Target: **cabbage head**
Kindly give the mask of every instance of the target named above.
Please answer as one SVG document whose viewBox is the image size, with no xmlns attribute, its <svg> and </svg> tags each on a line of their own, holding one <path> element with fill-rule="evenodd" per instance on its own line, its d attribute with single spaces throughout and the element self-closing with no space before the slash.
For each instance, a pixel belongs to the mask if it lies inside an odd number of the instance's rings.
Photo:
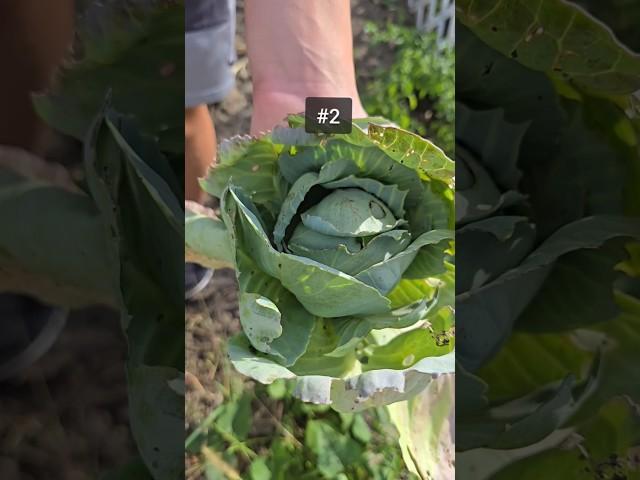
<svg viewBox="0 0 640 480">
<path fill-rule="evenodd" d="M 374 119 L 355 122 L 351 134 L 326 136 L 307 134 L 300 126 L 303 119 L 292 115 L 289 128 L 278 128 L 264 138 L 238 137 L 221 145 L 219 163 L 202 182 L 203 189 L 220 200 L 220 220 L 196 207 L 188 209 L 186 221 L 186 258 L 212 267 L 231 266 L 237 271 L 241 333 L 231 340 L 228 353 L 237 371 L 268 384 L 279 378 L 297 379 L 296 396 L 306 401 L 331 405 L 337 410 L 352 411 L 409 398 L 422 391 L 433 378 L 454 372 L 453 297 L 453 163 L 442 151 L 427 140 Z"/>
</svg>

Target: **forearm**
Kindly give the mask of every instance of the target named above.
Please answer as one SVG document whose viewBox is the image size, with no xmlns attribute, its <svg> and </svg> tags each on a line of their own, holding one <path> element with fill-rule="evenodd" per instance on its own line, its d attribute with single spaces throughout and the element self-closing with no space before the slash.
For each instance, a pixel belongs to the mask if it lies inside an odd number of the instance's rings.
<svg viewBox="0 0 640 480">
<path fill-rule="evenodd" d="M 355 118 L 364 115 L 357 90 L 353 56 L 350 4 L 349 0 L 247 0 L 245 8 L 247 42 L 254 89 L 254 103 L 257 110 L 258 122 L 254 122 L 252 130 L 272 126 L 289 113 L 301 112 L 304 108 L 304 98 L 308 96 L 340 96 L 353 98 Z"/>
</svg>

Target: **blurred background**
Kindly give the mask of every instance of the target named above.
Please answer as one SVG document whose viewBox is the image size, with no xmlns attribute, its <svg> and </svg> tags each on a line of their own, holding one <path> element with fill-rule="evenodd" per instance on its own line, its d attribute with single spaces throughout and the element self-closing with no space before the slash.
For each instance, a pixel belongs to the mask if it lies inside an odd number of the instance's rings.
<svg viewBox="0 0 640 480">
<path fill-rule="evenodd" d="M 259 480 L 300 478 L 305 479 L 398 479 L 413 478 L 404 466 L 395 430 L 383 408 L 359 414 L 340 414 L 328 408 L 305 404 L 293 398 L 290 386 L 281 381 L 266 386 L 255 383 L 236 373 L 227 358 L 225 348 L 228 338 L 240 331 L 235 274 L 229 270 L 218 270 L 209 286 L 194 303 L 187 306 L 185 338 L 187 350 L 186 381 L 187 479 L 241 479 Z M 355 59 L 358 88 L 368 114 L 384 116 L 409 130 L 431 139 L 452 155 L 454 141 L 454 86 L 455 64 L 452 43 L 426 31 L 425 2 L 390 0 L 353 0 L 351 4 Z M 234 66 L 236 86 L 224 101 L 211 108 L 219 141 L 250 132 L 252 86 L 244 36 L 243 1 L 239 0 L 237 6 L 236 62 Z M 446 38 L 448 23 L 442 25 L 442 32 Z"/>
<path fill-rule="evenodd" d="M 69 319 L 66 327 L 52 349 L 42 358 L 10 382 L 0 383 L 0 478 L 25 480 L 50 479 L 89 480 L 104 472 L 127 463 L 136 451 L 129 427 L 128 401 L 125 368 L 126 345 L 123 339 L 117 314 L 106 309 L 91 308 L 75 312 Z"/>
<path fill-rule="evenodd" d="M 174 119 L 180 134 L 176 167 L 182 173 L 183 73 L 180 64 L 183 54 L 183 16 L 179 0 L 58 0 L 51 2 L 24 0 L 20 2 L 0 2 L 0 60 L 4 68 L 0 89 L 3 107 L 0 117 L 0 264 L 0 478 L 10 480 L 85 480 L 134 478 L 138 480 L 151 478 L 138 456 L 130 425 L 130 402 L 132 390 L 127 385 L 126 358 L 131 355 L 119 313 L 113 308 L 92 306 L 96 303 L 114 305 L 112 292 L 95 294 L 94 287 L 113 283 L 111 273 L 100 268 L 103 251 L 101 220 L 87 181 L 83 152 L 93 152 L 91 142 L 84 138 L 111 91 L 111 101 L 128 114 L 144 114 L 158 97 L 161 114 L 150 114 L 162 122 L 165 134 Z M 175 456 L 182 471 L 182 421 L 180 417 Z M 73 235 L 89 224 L 100 225 L 97 235 Z M 114 150 L 102 159 L 113 167 L 121 158 Z M 179 294 L 177 327 L 182 330 L 182 298 Z M 56 331 L 47 327 L 53 318 L 64 323 Z M 45 303 L 29 308 L 14 305 L 31 305 L 31 296 Z M 164 14 L 172 19 L 152 31 Z M 176 257 L 182 273 L 181 239 Z M 175 51 L 165 46 L 177 34 Z M 44 340 L 53 347 L 30 349 Z M 16 357 L 30 359 L 14 369 Z M 172 67 L 157 75 L 157 64 Z M 111 259 L 110 266 L 119 270 L 120 263 Z M 159 40 L 165 42 L 163 51 L 155 47 Z M 72 277 L 72 287 L 59 280 Z M 121 209 L 113 205 L 112 216 Z M 116 243 L 113 231 L 109 241 Z M 165 458 L 172 457 L 167 447 Z M 137 62 L 127 61 L 130 54 Z M 181 338 L 173 336 L 181 346 Z"/>
</svg>

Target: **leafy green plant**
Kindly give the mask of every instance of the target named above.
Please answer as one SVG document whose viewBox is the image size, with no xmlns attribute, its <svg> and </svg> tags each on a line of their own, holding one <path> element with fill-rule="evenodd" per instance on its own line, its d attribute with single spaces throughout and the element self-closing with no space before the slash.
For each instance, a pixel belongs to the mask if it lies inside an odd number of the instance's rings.
<svg viewBox="0 0 640 480">
<path fill-rule="evenodd" d="M 113 0 L 105 5 L 92 1 L 85 8 L 78 22 L 78 44 L 76 56 L 59 72 L 52 88 L 48 91 L 34 96 L 34 104 L 39 114 L 58 131 L 84 141 L 94 118 L 104 102 L 107 92 L 111 92 L 112 108 L 136 118 L 139 126 L 145 133 L 156 138 L 162 150 L 173 155 L 182 155 L 184 150 L 183 118 L 178 115 L 184 108 L 183 99 L 175 93 L 184 90 L 184 6 L 175 0 L 146 0 L 142 2 L 131 2 L 127 0 Z"/>
<path fill-rule="evenodd" d="M 214 267 L 223 264 L 236 268 L 240 291 L 240 320 L 244 331 L 230 342 L 229 355 L 237 370 L 265 384 L 280 378 L 297 379 L 296 395 L 303 400 L 330 405 L 339 411 L 353 411 L 410 398 L 425 388 L 434 377 L 453 372 L 453 318 L 451 306 L 453 269 L 449 262 L 452 251 L 452 163 L 441 150 L 422 138 L 399 129 L 380 125 L 380 120 L 370 119 L 354 124 L 352 134 L 325 136 L 307 134 L 300 126 L 303 118 L 292 116 L 290 128 L 278 128 L 264 138 L 236 138 L 222 145 L 219 154 L 220 163 L 202 184 L 206 191 L 221 199 L 221 221 L 197 210 L 186 213 L 186 257 Z"/>
<path fill-rule="evenodd" d="M 108 109 L 98 116 L 85 144 L 84 167 L 88 191 L 84 193 L 66 171 L 48 166 L 40 159 L 12 150 L 2 152 L 0 164 L 0 207 L 12 235 L 2 235 L 0 264 L 6 273 L 2 286 L 12 291 L 36 296 L 48 302 L 70 308 L 96 304 L 105 304 L 120 310 L 122 328 L 127 337 L 129 354 L 126 364 L 132 432 L 137 442 L 144 465 L 132 466 L 136 471 L 143 470 L 157 479 L 177 479 L 182 473 L 181 442 L 183 406 L 183 370 L 184 355 L 183 336 L 183 299 L 181 293 L 183 212 L 181 204 L 170 186 L 180 188 L 166 160 L 152 140 L 142 136 L 130 120 Z M 144 245 L 151 231 L 159 240 L 153 248 Z M 32 216 L 47 201 L 47 215 Z M 50 176 L 51 170 L 59 172 L 58 178 Z"/>
<path fill-rule="evenodd" d="M 123 118 L 108 114 L 96 123 L 90 133 L 85 163 L 90 192 L 102 217 L 105 238 L 109 239 L 107 253 L 111 265 L 110 274 L 116 293 L 117 305 L 128 344 L 127 372 L 131 429 L 145 464 L 155 479 L 176 479 L 182 475 L 184 465 L 180 456 L 184 409 L 184 324 L 182 240 L 184 236 L 183 209 L 176 191 L 180 191 L 178 180 L 155 143 L 139 135 L 137 130 Z M 149 234 L 155 239 L 153 248 L 148 245 Z M 144 151 L 145 159 L 140 156 Z"/>
<path fill-rule="evenodd" d="M 385 409 L 374 409 L 365 414 L 338 413 L 325 406 L 304 404 L 292 397 L 293 385 L 279 380 L 268 386 L 257 386 L 255 391 L 246 388 L 230 392 L 224 403 L 212 411 L 196 430 L 186 439 L 187 454 L 197 455 L 201 461 L 194 467 L 202 470 L 206 479 L 245 478 L 253 480 L 283 480 L 294 477 L 306 479 L 367 479 L 410 478 L 405 470 L 397 443 L 397 437 Z M 250 413 L 256 411 L 263 413 L 252 417 Z"/>
<path fill-rule="evenodd" d="M 617 42 L 610 31 L 571 3 L 547 0 L 533 8 L 526 2 L 512 1 L 494 5 L 468 1 L 457 1 L 457 61 L 456 160 L 457 174 L 456 211 L 459 260 L 456 283 L 459 344 L 456 382 L 458 403 L 456 410 L 458 474 L 483 478 L 526 478 L 525 469 L 545 478 L 616 478 L 594 475 L 605 453 L 594 425 L 605 425 L 598 416 L 609 418 L 634 422 L 635 413 L 619 401 L 623 394 L 638 402 L 637 377 L 626 365 L 637 365 L 640 302 L 637 285 L 637 240 L 640 236 L 637 195 L 640 161 L 638 153 L 638 121 L 633 115 L 631 94 L 640 87 L 640 59 Z M 625 435 L 608 452 L 624 458 L 637 447 L 637 440 Z M 578 457 L 576 451 L 584 452 L 579 461 L 565 462 L 565 450 Z"/>
<path fill-rule="evenodd" d="M 147 7 L 110 5 L 101 9 L 101 28 L 91 29 L 80 21 L 79 32 L 82 54 L 60 72 L 53 89 L 33 99 L 41 116 L 54 128 L 83 142 L 82 158 L 68 159 L 69 163 L 80 165 L 81 181 L 77 181 L 63 168 L 11 149 L 2 149 L 0 165 L 0 211 L 8 235 L 0 235 L 0 288 L 36 296 L 46 302 L 70 308 L 103 303 L 118 310 L 128 345 L 127 372 L 131 429 L 141 457 L 105 478 L 148 478 L 174 480 L 183 477 L 184 348 L 183 249 L 182 115 L 184 23 L 183 6 L 172 2 L 150 2 Z"/>
<path fill-rule="evenodd" d="M 452 46 L 438 44 L 435 35 L 422 32 L 412 28 L 390 23 L 383 28 L 371 22 L 366 24 L 365 29 L 372 46 L 388 45 L 393 48 L 394 60 L 390 68 L 378 72 L 372 80 L 364 89 L 363 96 L 365 107 L 370 114 L 383 116 L 397 123 L 400 127 L 430 138 L 448 154 L 452 155 L 454 148 L 455 93 L 454 89 L 455 71 L 455 52 Z"/>
</svg>

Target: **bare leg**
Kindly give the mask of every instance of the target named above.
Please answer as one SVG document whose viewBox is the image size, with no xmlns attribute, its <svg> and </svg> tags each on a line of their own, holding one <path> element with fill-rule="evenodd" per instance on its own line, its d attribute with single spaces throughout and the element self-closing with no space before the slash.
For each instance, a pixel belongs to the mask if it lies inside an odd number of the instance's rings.
<svg viewBox="0 0 640 480">
<path fill-rule="evenodd" d="M 0 1 L 0 86 L 0 143 L 18 146 L 32 150 L 37 150 L 37 144 L 44 130 L 44 126 L 37 116 L 32 106 L 31 97 L 32 92 L 46 89 L 57 67 L 61 62 L 73 38 L 74 0 L 57 0 L 53 2 L 43 2 L 39 0 L 21 0 L 19 1 Z"/>
<path fill-rule="evenodd" d="M 254 89 L 254 108 L 251 130 L 254 135 L 269 130 L 290 113 L 298 113 L 304 111 L 304 101 L 307 96 L 340 96 L 353 98 L 353 118 L 366 116 L 357 91 L 353 55 L 350 4 L 349 0 L 246 0 L 245 14 L 248 49 Z"/>
<path fill-rule="evenodd" d="M 203 204 L 206 200 L 206 193 L 200 188 L 198 179 L 205 176 L 209 168 L 214 162 L 216 154 L 216 139 L 214 125 L 208 107 L 204 105 L 200 105 L 185 109 L 185 200 L 197 202 Z M 208 284 L 213 275 L 213 271 L 195 264 L 187 263 L 185 267 L 185 300 L 191 300 Z"/>
<path fill-rule="evenodd" d="M 201 189 L 198 183 L 198 179 L 205 176 L 209 167 L 214 163 L 216 152 L 216 139 L 214 125 L 208 108 L 205 104 L 185 109 L 185 199 L 202 203 L 206 200 L 206 195 Z"/>
</svg>

